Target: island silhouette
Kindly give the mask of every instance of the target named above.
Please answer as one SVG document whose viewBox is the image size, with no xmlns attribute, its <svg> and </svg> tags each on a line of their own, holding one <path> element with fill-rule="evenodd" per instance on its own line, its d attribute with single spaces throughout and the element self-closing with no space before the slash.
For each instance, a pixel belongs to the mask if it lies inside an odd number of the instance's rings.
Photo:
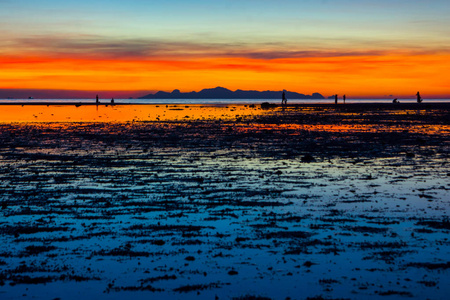
<svg viewBox="0 0 450 300">
<path fill-rule="evenodd" d="M 234 91 L 221 87 L 215 87 L 217 88 L 204 89 L 198 92 L 193 91 L 191 92 L 183 93 L 176 89 L 171 92 L 158 91 L 154 94 L 149 94 L 138 98 L 141 99 L 281 99 L 282 91 L 273 91 L 239 90 Z M 319 93 L 314 93 L 311 95 L 307 95 L 295 92 L 286 91 L 285 94 L 288 99 L 325 99 L 324 96 Z"/>
</svg>

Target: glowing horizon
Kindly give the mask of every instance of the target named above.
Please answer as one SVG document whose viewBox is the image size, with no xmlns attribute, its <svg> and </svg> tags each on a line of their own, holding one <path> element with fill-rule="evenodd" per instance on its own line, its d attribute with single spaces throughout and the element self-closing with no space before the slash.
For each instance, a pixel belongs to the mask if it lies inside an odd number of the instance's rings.
<svg viewBox="0 0 450 300">
<path fill-rule="evenodd" d="M 116 0 L 68 1 L 62 3 L 51 0 L 39 1 L 20 0 L 0 2 L 0 43 L 0 90 L 52 90 L 90 92 L 102 91 L 106 93 L 134 97 L 161 90 L 170 92 L 175 89 L 187 92 L 220 86 L 233 90 L 287 90 L 307 94 L 318 92 L 325 96 L 336 94 L 346 94 L 355 98 L 413 97 L 417 90 L 426 98 L 450 98 L 450 84 L 447 73 L 450 68 L 450 21 L 448 17 L 450 6 L 446 1 L 435 1 L 431 4 L 418 1 L 364 1 L 342 0 L 332 2 L 304 1 L 226 1 L 218 3 L 197 0 L 189 2 L 173 1 L 152 3 L 136 0 L 125 3 Z"/>
</svg>

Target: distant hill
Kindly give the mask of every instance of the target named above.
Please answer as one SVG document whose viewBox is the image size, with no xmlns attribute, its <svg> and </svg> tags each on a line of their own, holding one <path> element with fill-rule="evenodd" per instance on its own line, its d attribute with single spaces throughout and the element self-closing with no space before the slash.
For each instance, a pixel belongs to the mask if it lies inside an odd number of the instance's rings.
<svg viewBox="0 0 450 300">
<path fill-rule="evenodd" d="M 170 93 L 161 91 L 138 98 L 141 99 L 281 99 L 282 91 L 268 91 L 238 90 L 234 91 L 221 87 L 215 87 L 217 88 L 206 89 L 196 92 L 181 93 L 178 89 L 176 89 Z M 320 93 L 314 93 L 311 95 L 300 94 L 300 93 L 286 91 L 286 99 L 326 99 Z"/>
</svg>

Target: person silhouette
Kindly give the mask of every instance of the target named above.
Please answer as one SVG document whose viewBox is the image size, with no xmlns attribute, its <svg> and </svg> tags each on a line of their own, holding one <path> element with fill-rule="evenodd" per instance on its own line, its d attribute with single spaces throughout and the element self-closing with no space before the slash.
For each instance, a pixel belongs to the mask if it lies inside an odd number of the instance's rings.
<svg viewBox="0 0 450 300">
<path fill-rule="evenodd" d="M 281 105 L 287 105 L 287 100 L 285 92 L 285 90 L 283 90 L 282 94 L 282 98 Z"/>
<path fill-rule="evenodd" d="M 96 98 L 96 102 L 98 105 L 99 101 L 99 98 L 97 93 Z"/>
<path fill-rule="evenodd" d="M 338 96 L 339 95 L 335 94 L 335 104 L 338 104 Z"/>
<path fill-rule="evenodd" d="M 417 97 L 417 103 L 421 103 L 423 100 L 420 95 L 419 90 L 416 95 Z"/>
<path fill-rule="evenodd" d="M 345 105 L 346 96 L 347 95 L 343 95 L 343 102 Z"/>
<path fill-rule="evenodd" d="M 111 104 L 114 104 L 114 98 L 111 99 Z"/>
</svg>

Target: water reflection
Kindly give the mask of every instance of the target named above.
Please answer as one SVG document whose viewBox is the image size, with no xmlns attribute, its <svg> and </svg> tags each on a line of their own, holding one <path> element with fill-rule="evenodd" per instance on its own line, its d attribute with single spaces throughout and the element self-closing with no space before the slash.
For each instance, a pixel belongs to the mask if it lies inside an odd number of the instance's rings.
<svg viewBox="0 0 450 300">
<path fill-rule="evenodd" d="M 263 112 L 245 105 L 234 106 L 220 105 L 118 105 L 83 105 L 79 106 L 71 105 L 2 105 L 0 111 L 0 122 L 36 122 L 40 123 L 51 122 L 118 122 L 141 121 L 179 121 L 221 119 L 228 120 L 241 114 L 250 115 L 260 114 Z"/>
</svg>

